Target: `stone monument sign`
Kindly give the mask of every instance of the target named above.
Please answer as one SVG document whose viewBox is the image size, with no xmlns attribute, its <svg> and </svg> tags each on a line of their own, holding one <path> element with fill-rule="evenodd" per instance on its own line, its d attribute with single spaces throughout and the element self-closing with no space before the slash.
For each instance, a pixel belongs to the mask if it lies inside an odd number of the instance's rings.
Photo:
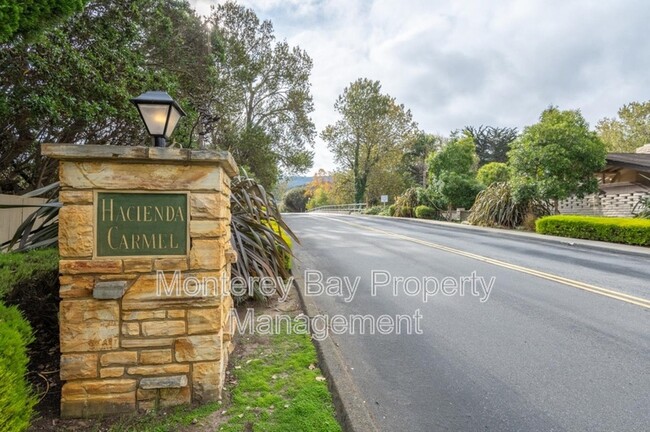
<svg viewBox="0 0 650 432">
<path fill-rule="evenodd" d="M 59 214 L 61 379 L 65 382 L 62 389 L 61 414 L 65 418 L 115 414 L 193 402 L 208 402 L 220 397 L 231 341 L 228 322 L 233 303 L 229 292 L 230 266 L 235 257 L 230 245 L 230 178 L 238 172 L 230 153 L 216 151 L 145 147 L 43 144 L 42 154 L 59 160 L 60 196 L 62 207 Z"/>
</svg>

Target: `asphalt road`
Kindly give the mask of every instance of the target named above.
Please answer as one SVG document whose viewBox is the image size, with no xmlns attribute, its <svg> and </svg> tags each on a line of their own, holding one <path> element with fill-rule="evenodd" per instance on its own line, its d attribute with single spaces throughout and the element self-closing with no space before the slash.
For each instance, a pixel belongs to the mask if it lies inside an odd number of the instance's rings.
<svg viewBox="0 0 650 432">
<path fill-rule="evenodd" d="M 538 242 L 453 227 L 423 224 L 407 220 L 310 214 L 285 217 L 302 242 L 296 249 L 300 270 L 321 270 L 324 285 L 328 278 L 361 278 L 353 297 L 345 288 L 344 295 L 317 294 L 319 283 L 311 283 L 311 297 L 320 313 L 328 316 L 379 315 L 413 315 L 419 309 L 421 334 L 397 334 L 348 334 L 350 330 L 328 335 L 340 350 L 356 390 L 366 402 L 377 428 L 386 431 L 506 431 L 650 431 L 650 301 L 650 258 Z M 495 282 L 487 297 L 487 289 L 465 290 L 464 295 L 450 289 L 432 294 L 424 301 L 425 280 L 467 277 L 473 274 Z M 372 270 L 391 273 L 387 285 L 383 276 L 373 283 Z M 409 295 L 398 277 L 411 278 Z"/>
</svg>

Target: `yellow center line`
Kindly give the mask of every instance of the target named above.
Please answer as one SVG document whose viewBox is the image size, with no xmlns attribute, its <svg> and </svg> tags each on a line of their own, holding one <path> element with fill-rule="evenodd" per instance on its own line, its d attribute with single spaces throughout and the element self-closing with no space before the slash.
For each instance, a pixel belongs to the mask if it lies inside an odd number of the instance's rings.
<svg viewBox="0 0 650 432">
<path fill-rule="evenodd" d="M 509 263 L 484 256 L 464 251 L 435 243 L 430 242 L 384 230 L 360 224 L 326 216 L 321 216 L 328 219 L 352 226 L 379 233 L 395 238 L 404 240 L 426 246 L 435 249 L 465 257 L 509 269 L 559 283 L 586 291 L 650 309 L 650 299 L 647 299 L 604 288 L 533 269 Z"/>
</svg>

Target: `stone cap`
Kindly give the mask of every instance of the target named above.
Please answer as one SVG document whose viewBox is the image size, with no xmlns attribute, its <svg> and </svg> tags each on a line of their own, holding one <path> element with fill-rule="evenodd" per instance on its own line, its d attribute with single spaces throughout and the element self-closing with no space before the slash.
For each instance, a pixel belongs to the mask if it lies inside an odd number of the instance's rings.
<svg viewBox="0 0 650 432">
<path fill-rule="evenodd" d="M 207 150 L 199 150 L 182 148 L 133 146 L 91 145 L 44 143 L 41 147 L 41 154 L 55 159 L 80 161 L 81 160 L 121 160 L 125 162 L 155 163 L 168 162 L 181 164 L 190 162 L 194 164 L 211 165 L 220 165 L 230 177 L 238 176 L 238 168 L 231 154 L 227 151 Z"/>
</svg>

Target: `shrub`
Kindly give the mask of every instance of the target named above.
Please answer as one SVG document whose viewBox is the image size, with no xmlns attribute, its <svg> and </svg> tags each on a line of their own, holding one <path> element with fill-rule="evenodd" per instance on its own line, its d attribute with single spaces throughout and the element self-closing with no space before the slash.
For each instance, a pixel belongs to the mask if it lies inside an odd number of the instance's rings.
<svg viewBox="0 0 650 432">
<path fill-rule="evenodd" d="M 448 203 L 445 197 L 436 188 L 430 187 L 425 188 L 419 187 L 417 189 L 418 205 L 423 205 L 438 210 L 444 210 L 448 208 Z"/>
<path fill-rule="evenodd" d="M 35 250 L 28 253 L 6 253 L 0 254 L 0 299 L 8 294 L 14 286 L 24 281 L 32 279 L 41 279 L 43 275 L 48 278 L 56 277 L 58 273 L 58 262 L 59 258 L 57 249 L 49 249 Z"/>
<path fill-rule="evenodd" d="M 443 174 L 435 181 L 433 186 L 446 200 L 449 210 L 460 208 L 470 209 L 474 203 L 479 192 L 485 187 L 473 177 L 468 175 L 462 175 L 452 172 Z"/>
<path fill-rule="evenodd" d="M 479 169 L 477 173 L 477 180 L 485 186 L 489 186 L 494 183 L 503 182 L 508 182 L 510 175 L 508 165 L 504 163 L 498 162 L 490 162 Z"/>
<path fill-rule="evenodd" d="M 308 200 L 305 187 L 298 187 L 290 190 L 286 193 L 283 199 L 283 210 L 287 212 L 305 212 Z"/>
<path fill-rule="evenodd" d="M 556 215 L 539 219 L 536 223 L 536 229 L 537 233 L 568 237 L 645 246 L 650 246 L 650 220 L 630 218 L 617 218 L 567 215 Z"/>
<path fill-rule="evenodd" d="M 0 347 L 5 350 L 7 338 L 12 339 L 7 332 L 8 326 L 18 332 L 24 347 L 34 337 L 29 350 L 29 361 L 32 368 L 36 365 L 51 371 L 59 370 L 59 356 L 54 354 L 58 352 L 59 334 L 58 315 L 59 307 L 58 251 L 54 249 L 39 249 L 19 253 L 15 252 L 0 254 L 0 307 Z M 0 353 L 0 380 L 2 387 L 1 393 L 16 394 L 19 399 L 6 399 L 0 393 L 0 430 L 20 430 L 18 424 L 12 424 L 9 429 L 4 429 L 6 420 L 2 415 L 9 404 L 12 411 L 17 404 L 22 411 L 27 403 L 24 399 L 24 385 L 17 380 L 16 376 L 24 376 L 15 372 L 9 373 L 3 366 L 3 353 Z M 56 374 L 34 375 L 28 375 L 28 382 L 32 387 L 32 392 L 43 393 L 43 406 L 57 405 L 60 394 L 47 390 L 49 386 L 60 385 Z M 10 318 L 4 320 L 8 313 Z M 15 312 L 16 308 L 22 317 Z M 11 343 L 14 348 L 18 345 Z"/>
<path fill-rule="evenodd" d="M 395 216 L 396 212 L 396 206 L 397 205 L 393 204 L 388 207 L 388 215 L 391 216 Z"/>
<path fill-rule="evenodd" d="M 530 196 L 525 199 L 517 200 L 510 184 L 506 183 L 494 183 L 477 195 L 474 205 L 472 206 L 470 216 L 468 220 L 470 224 L 485 226 L 500 226 L 509 228 L 513 228 L 521 225 L 525 222 L 527 217 L 533 218 L 550 214 L 549 206 L 543 201 Z"/>
<path fill-rule="evenodd" d="M 26 351 L 28 344 L 32 342 L 33 338 L 30 326 L 23 318 L 16 308 L 6 306 L 0 301 L 0 355 L 0 381 L 3 387 L 0 393 L 0 431 L 23 431 L 28 428 L 34 406 L 36 402 L 25 376 L 27 372 L 28 358 Z"/>
<path fill-rule="evenodd" d="M 380 214 L 385 207 L 381 206 L 374 206 L 366 209 L 363 213 L 369 215 L 376 215 Z"/>
<path fill-rule="evenodd" d="M 394 216 L 401 217 L 414 217 L 414 210 L 418 205 L 418 197 L 417 188 L 409 188 L 401 195 L 397 197 L 394 205 L 395 209 Z"/>
<path fill-rule="evenodd" d="M 438 211 L 436 209 L 426 206 L 422 205 L 415 207 L 415 217 L 421 219 L 436 219 L 438 215 Z"/>
<path fill-rule="evenodd" d="M 534 232 L 535 230 L 535 225 L 538 218 L 538 216 L 534 214 L 528 212 L 525 216 L 521 226 L 524 230 Z"/>
</svg>

